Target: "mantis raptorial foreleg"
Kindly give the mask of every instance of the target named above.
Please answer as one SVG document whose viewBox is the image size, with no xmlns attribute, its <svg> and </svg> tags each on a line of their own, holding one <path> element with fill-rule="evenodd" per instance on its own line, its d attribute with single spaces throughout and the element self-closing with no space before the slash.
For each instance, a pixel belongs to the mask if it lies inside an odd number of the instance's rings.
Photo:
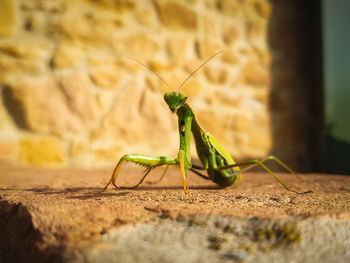
<svg viewBox="0 0 350 263">
<path fill-rule="evenodd" d="M 178 158 L 180 167 L 180 172 L 183 184 L 183 187 L 186 194 L 189 194 L 189 189 L 187 181 L 187 172 L 185 168 L 185 152 L 182 150 L 180 150 L 178 154 Z"/>
<path fill-rule="evenodd" d="M 175 165 L 179 163 L 178 160 L 171 157 L 161 156 L 151 156 L 132 154 L 125 154 L 119 161 L 114 170 L 111 178 L 107 185 L 106 185 L 102 191 L 106 190 L 108 186 L 112 183 L 117 189 L 118 187 L 115 182 L 120 171 L 122 164 L 124 161 L 128 162 L 132 162 L 139 165 L 146 167 L 145 173 L 144 175 L 138 184 L 133 187 L 134 188 L 141 184 L 146 177 L 149 173 L 150 171 L 156 167 L 164 165 Z"/>
<path fill-rule="evenodd" d="M 279 182 L 285 189 L 292 192 L 298 193 L 300 193 L 296 191 L 291 189 L 276 175 L 267 167 L 264 163 L 270 160 L 274 161 L 284 168 L 289 172 L 298 176 L 299 177 L 293 170 L 281 161 L 276 157 L 271 155 L 267 157 L 262 160 L 254 160 L 243 162 L 239 162 L 231 165 L 221 166 L 223 167 L 218 167 L 217 170 L 225 170 L 230 168 L 243 166 L 245 165 L 249 165 L 239 171 L 233 173 L 229 176 L 235 176 L 239 173 L 241 173 L 251 169 L 257 166 L 261 167 L 272 176 L 273 176 L 275 180 Z"/>
</svg>

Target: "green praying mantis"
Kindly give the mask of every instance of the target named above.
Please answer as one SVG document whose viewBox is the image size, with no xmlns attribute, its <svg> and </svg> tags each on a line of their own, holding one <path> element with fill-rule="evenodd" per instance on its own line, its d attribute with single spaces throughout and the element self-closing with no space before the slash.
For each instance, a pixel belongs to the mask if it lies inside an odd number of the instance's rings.
<svg viewBox="0 0 350 263">
<path fill-rule="evenodd" d="M 146 167 L 145 172 L 139 183 L 131 188 L 135 188 L 142 183 L 151 170 L 159 166 L 167 166 L 161 177 L 162 179 L 169 165 L 179 165 L 184 191 L 187 196 L 190 192 L 187 180 L 187 171 L 189 170 L 205 179 L 210 180 L 222 187 L 229 187 L 242 179 L 241 173 L 246 171 L 256 166 L 260 166 L 287 190 L 298 194 L 298 192 L 289 188 L 286 184 L 265 165 L 265 162 L 270 160 L 274 161 L 289 172 L 294 174 L 294 171 L 276 157 L 271 155 L 261 160 L 254 160 L 243 162 L 235 162 L 228 152 L 224 149 L 212 135 L 201 127 L 194 112 L 186 101 L 188 97 L 186 93 L 179 91 L 189 78 L 193 76 L 196 72 L 212 59 L 224 51 L 222 51 L 209 58 L 190 74 L 179 87 L 177 91 L 164 93 L 164 99 L 172 113 L 177 114 L 178 120 L 178 129 L 180 140 L 180 144 L 178 154 L 176 158 L 164 156 L 151 156 L 135 154 L 125 154 L 118 162 L 109 181 L 102 191 L 106 190 L 111 183 L 118 188 L 115 182 L 122 166 L 122 162 L 130 162 Z M 198 156 L 202 164 L 202 166 L 192 164 L 190 153 L 190 143 L 191 131 L 193 135 Z M 166 82 L 157 74 L 144 64 L 134 59 L 132 59 L 156 74 L 158 78 L 168 86 Z M 208 175 L 201 174 L 200 170 L 206 170 Z M 246 168 L 240 169 L 243 165 Z"/>
</svg>

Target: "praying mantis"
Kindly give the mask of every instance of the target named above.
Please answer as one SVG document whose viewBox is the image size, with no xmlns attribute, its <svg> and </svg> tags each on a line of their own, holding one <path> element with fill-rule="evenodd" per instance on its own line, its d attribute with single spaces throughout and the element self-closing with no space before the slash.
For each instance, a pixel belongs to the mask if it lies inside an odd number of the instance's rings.
<svg viewBox="0 0 350 263">
<path fill-rule="evenodd" d="M 220 51 L 208 59 L 189 75 L 179 87 L 177 91 L 164 93 L 164 99 L 172 113 L 176 114 L 178 118 L 178 129 L 180 141 L 178 154 L 176 158 L 164 156 L 151 156 L 136 154 L 126 154 L 122 156 L 117 164 L 109 181 L 102 191 L 105 191 L 111 183 L 118 188 L 115 182 L 122 166 L 123 162 L 131 162 L 142 166 L 146 168 L 142 179 L 133 188 L 135 188 L 142 183 L 151 170 L 159 166 L 166 166 L 163 177 L 169 165 L 179 165 L 181 177 L 185 194 L 189 195 L 190 191 L 187 179 L 187 172 L 189 170 L 205 179 L 210 180 L 222 187 L 228 187 L 240 181 L 242 177 L 241 173 L 246 171 L 256 166 L 260 166 L 287 190 L 296 193 L 300 193 L 291 189 L 276 175 L 264 164 L 268 161 L 274 161 L 289 172 L 294 174 L 293 170 L 276 157 L 271 155 L 261 160 L 254 160 L 242 162 L 235 162 L 228 152 L 223 148 L 213 136 L 202 128 L 198 121 L 195 113 L 186 101 L 188 97 L 186 93 L 179 91 L 189 78 L 193 76 L 196 72 L 212 59 L 224 51 Z M 192 164 L 190 152 L 190 142 L 191 132 L 193 135 L 198 156 L 202 164 L 202 166 Z M 148 66 L 134 59 L 132 59 L 153 72 L 163 82 L 168 86 L 161 76 L 152 71 Z M 208 175 L 201 174 L 200 170 L 206 170 Z M 246 168 L 240 169 L 243 165 Z"/>
</svg>

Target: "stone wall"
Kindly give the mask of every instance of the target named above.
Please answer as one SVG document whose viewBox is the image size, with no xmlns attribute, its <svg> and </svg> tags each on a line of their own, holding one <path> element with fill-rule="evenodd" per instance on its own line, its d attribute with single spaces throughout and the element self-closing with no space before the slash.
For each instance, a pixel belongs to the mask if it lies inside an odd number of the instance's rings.
<svg viewBox="0 0 350 263">
<path fill-rule="evenodd" d="M 273 11 L 272 4 L 266 0 L 233 1 L 227 0 L 163 0 L 114 0 L 3 0 L 0 4 L 0 74 L 1 94 L 0 117 L 0 158 L 24 164 L 47 166 L 91 166 L 112 165 L 125 153 L 138 153 L 175 156 L 178 148 L 178 140 L 176 116 L 171 114 L 163 99 L 163 93 L 169 89 L 151 72 L 128 58 L 134 58 L 146 64 L 165 79 L 172 90 L 176 90 L 185 78 L 205 60 L 220 50 L 225 50 L 191 78 L 181 90 L 189 94 L 189 101 L 204 128 L 212 133 L 228 151 L 238 160 L 264 157 L 273 150 L 276 133 L 272 134 L 270 109 L 271 85 L 270 66 L 272 53 L 268 39 L 269 22 Z M 285 140 L 276 140 L 284 146 L 277 148 L 283 159 L 298 168 L 297 158 L 306 154 L 303 139 L 287 136 Z M 303 147 L 288 147 L 296 142 Z M 283 124 L 283 106 L 279 114 Z M 287 154 L 282 150 L 286 144 L 288 149 Z"/>
</svg>

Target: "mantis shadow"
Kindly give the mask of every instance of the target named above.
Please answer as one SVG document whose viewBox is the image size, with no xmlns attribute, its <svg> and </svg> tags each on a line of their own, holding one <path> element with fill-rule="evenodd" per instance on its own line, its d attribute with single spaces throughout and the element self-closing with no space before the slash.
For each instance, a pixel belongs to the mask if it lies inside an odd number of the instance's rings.
<svg viewBox="0 0 350 263">
<path fill-rule="evenodd" d="M 138 186 L 137 188 L 131 187 L 123 186 L 121 187 L 120 187 L 116 190 L 133 190 L 137 191 L 148 190 L 183 190 L 183 186 Z M 210 185 L 206 186 L 194 186 L 190 187 L 190 190 L 213 190 L 222 189 L 223 187 L 216 185 Z"/>
<path fill-rule="evenodd" d="M 183 187 L 179 185 L 180 186 L 138 186 L 137 188 L 129 187 L 110 188 L 109 190 L 113 190 L 113 192 L 109 191 L 100 192 L 104 188 L 94 187 L 70 187 L 62 189 L 58 189 L 47 187 L 21 188 L 16 189 L 14 188 L 0 188 L 0 191 L 26 191 L 31 192 L 42 195 L 63 195 L 67 198 L 72 199 L 86 200 L 87 199 L 99 199 L 102 197 L 120 197 L 125 196 L 133 192 L 143 191 L 147 191 L 176 190 L 183 191 Z M 215 185 L 211 185 L 207 186 L 194 186 L 189 189 L 193 190 L 215 190 L 222 189 L 222 187 Z"/>
<path fill-rule="evenodd" d="M 101 188 L 95 187 L 71 187 L 62 189 L 58 189 L 47 187 L 37 187 L 33 188 L 25 188 L 27 189 L 19 188 L 0 188 L 0 191 L 25 191 L 32 192 L 37 194 L 46 195 L 64 195 L 68 198 L 77 199 L 82 199 L 80 200 L 91 198 L 98 198 L 106 196 L 116 196 L 116 195 L 115 193 L 101 193 Z M 128 192 L 119 192 L 117 196 L 123 196 L 128 194 Z"/>
</svg>

